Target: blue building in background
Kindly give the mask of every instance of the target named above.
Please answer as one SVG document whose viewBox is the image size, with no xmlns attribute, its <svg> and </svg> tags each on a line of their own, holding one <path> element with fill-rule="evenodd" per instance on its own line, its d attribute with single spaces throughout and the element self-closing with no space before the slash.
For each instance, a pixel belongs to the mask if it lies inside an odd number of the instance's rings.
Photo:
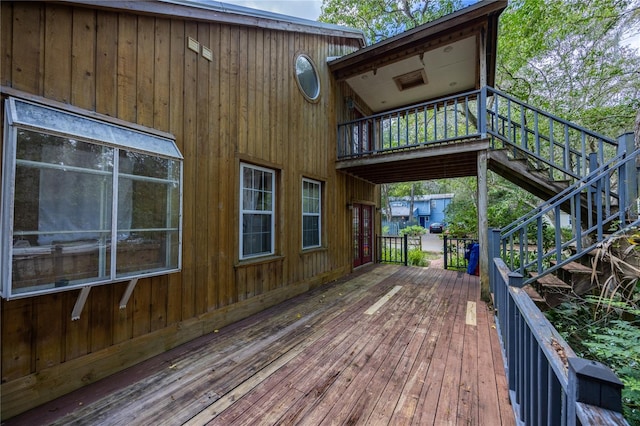
<svg viewBox="0 0 640 426">
<path fill-rule="evenodd" d="M 445 210 L 453 198 L 454 194 L 431 194 L 431 195 L 414 196 L 413 211 L 410 211 L 410 197 L 394 198 L 390 198 L 391 216 L 391 221 L 383 220 L 383 229 L 386 225 L 389 234 L 397 234 L 398 230 L 410 225 L 419 225 L 428 228 L 430 224 L 435 222 L 446 223 Z"/>
</svg>

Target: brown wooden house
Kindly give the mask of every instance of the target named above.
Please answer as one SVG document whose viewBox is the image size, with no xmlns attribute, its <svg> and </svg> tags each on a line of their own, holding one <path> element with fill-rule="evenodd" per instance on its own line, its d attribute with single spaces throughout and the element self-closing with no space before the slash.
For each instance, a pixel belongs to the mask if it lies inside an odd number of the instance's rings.
<svg viewBox="0 0 640 426">
<path fill-rule="evenodd" d="M 338 123 L 493 83 L 497 18 L 507 1 L 487 1 L 368 48 L 360 31 L 221 4 L 161 1 L 1 1 L 2 177 L 2 238 L 0 243 L 2 419 L 8 418 L 348 273 L 357 266 L 374 261 L 374 231 L 380 227 L 378 183 L 477 174 L 478 151 L 487 148 L 482 141 L 439 152 L 438 168 L 414 157 L 395 158 L 396 163 L 364 167 L 355 160 L 338 162 Z M 360 128 L 352 140 L 363 142 L 375 128 Z"/>
</svg>

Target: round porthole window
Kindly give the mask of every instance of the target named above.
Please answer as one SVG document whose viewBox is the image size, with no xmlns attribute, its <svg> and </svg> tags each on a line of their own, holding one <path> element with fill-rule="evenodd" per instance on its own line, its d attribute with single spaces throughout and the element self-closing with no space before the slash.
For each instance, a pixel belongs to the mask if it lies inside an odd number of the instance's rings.
<svg viewBox="0 0 640 426">
<path fill-rule="evenodd" d="M 310 101 L 314 101 L 318 99 L 320 92 L 320 84 L 318 75 L 315 66 L 309 57 L 303 54 L 297 56 L 295 63 L 296 80 L 300 89 L 305 97 Z"/>
</svg>

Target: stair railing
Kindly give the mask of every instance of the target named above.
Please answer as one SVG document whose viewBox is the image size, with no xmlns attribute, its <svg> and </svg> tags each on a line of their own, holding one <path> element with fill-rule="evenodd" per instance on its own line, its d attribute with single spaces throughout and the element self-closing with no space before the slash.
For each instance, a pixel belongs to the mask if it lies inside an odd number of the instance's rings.
<svg viewBox="0 0 640 426">
<path fill-rule="evenodd" d="M 590 172 L 590 153 L 595 152 L 597 164 L 604 164 L 617 154 L 617 141 L 550 114 L 527 104 L 491 87 L 486 87 L 486 112 L 487 116 L 486 131 L 491 138 L 493 149 L 508 148 L 514 158 L 527 158 L 536 169 L 547 169 L 550 180 L 567 180 L 571 184 Z"/>
<path fill-rule="evenodd" d="M 536 279 L 553 272 L 566 264 L 579 258 L 605 240 L 605 232 L 614 234 L 632 226 L 636 226 L 640 223 L 633 211 L 636 207 L 637 199 L 632 199 L 627 193 L 625 183 L 627 179 L 636 179 L 635 173 L 627 177 L 628 170 L 635 170 L 640 149 L 628 154 L 624 152 L 596 169 L 587 176 L 578 180 L 571 186 L 536 209 L 501 230 L 499 255 L 511 270 L 519 272 L 524 278 L 523 285 L 528 284 Z M 573 232 L 563 239 L 560 208 L 565 202 L 572 205 L 570 218 Z M 544 237 L 545 229 L 550 226 L 555 229 L 553 240 L 547 243 Z M 609 208 L 611 198 L 617 199 L 618 209 Z M 529 272 L 537 272 L 537 277 L 527 277 Z M 588 215 L 589 220 L 582 221 L 584 212 Z M 618 189 L 615 194 L 612 189 Z"/>
</svg>

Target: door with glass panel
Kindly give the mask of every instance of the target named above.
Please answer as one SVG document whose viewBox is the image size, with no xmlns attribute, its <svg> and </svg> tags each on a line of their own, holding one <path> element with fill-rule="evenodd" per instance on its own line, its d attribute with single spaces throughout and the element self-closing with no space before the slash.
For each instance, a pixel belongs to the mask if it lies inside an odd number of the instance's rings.
<svg viewBox="0 0 640 426">
<path fill-rule="evenodd" d="M 373 206 L 358 204 L 353 204 L 352 212 L 353 228 L 352 226 L 353 238 L 353 253 L 354 259 L 353 264 L 355 267 L 372 262 L 373 242 Z"/>
</svg>

